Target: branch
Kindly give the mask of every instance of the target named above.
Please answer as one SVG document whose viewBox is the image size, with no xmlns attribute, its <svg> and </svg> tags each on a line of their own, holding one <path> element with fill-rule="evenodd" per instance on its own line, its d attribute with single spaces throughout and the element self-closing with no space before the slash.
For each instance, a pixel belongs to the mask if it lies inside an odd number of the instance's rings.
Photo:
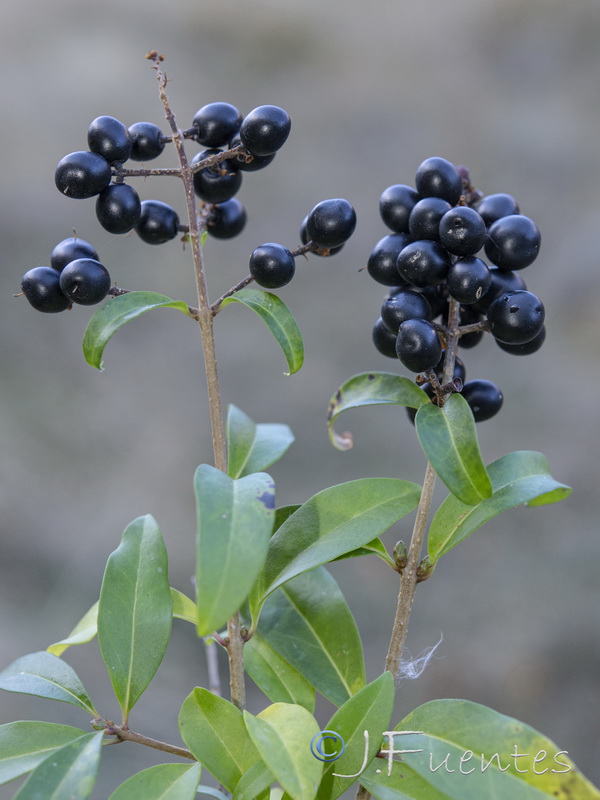
<svg viewBox="0 0 600 800">
<path fill-rule="evenodd" d="M 151 748 L 194 761 L 198 759 L 187 749 L 166 743 L 143 735 L 135 732 L 126 727 L 118 725 L 108 720 L 94 720 L 94 725 L 98 724 L 102 726 L 107 735 L 116 736 L 119 741 L 131 741 Z"/>
</svg>

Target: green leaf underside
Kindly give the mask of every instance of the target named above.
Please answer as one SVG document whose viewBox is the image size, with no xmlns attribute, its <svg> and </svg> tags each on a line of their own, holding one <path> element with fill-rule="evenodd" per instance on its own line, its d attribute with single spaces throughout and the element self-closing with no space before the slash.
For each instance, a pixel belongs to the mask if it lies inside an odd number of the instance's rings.
<svg viewBox="0 0 600 800">
<path fill-rule="evenodd" d="M 245 727 L 241 711 L 228 701 L 202 688 L 195 688 L 184 702 L 179 713 L 179 728 L 183 741 L 197 759 L 229 792 L 233 792 L 240 779 L 260 758 L 258 753 Z"/>
<path fill-rule="evenodd" d="M 312 713 L 315 706 L 315 691 L 309 682 L 275 650 L 268 643 L 257 631 L 244 647 L 244 667 L 252 679 L 272 702 L 294 703 L 302 706 Z"/>
<path fill-rule="evenodd" d="M 300 706 L 281 703 L 277 703 L 268 707 L 256 717 L 244 711 L 244 720 L 248 731 L 262 759 L 292 800 L 313 800 L 316 794 L 323 768 L 323 763 L 313 757 L 310 748 L 310 743 L 313 737 L 319 733 L 319 726 L 312 714 Z"/>
<path fill-rule="evenodd" d="M 337 434 L 334 429 L 334 424 L 338 416 L 343 412 L 349 409 L 372 405 L 393 404 L 406 406 L 417 409 L 431 401 L 426 393 L 408 378 L 385 372 L 357 374 L 341 385 L 330 401 L 327 414 L 329 436 L 332 444 L 340 450 L 350 449 L 353 445 L 352 435 L 347 432 L 341 435 Z"/>
<path fill-rule="evenodd" d="M 258 632 L 276 652 L 301 673 L 314 688 L 336 705 L 341 705 L 365 685 L 365 671 L 362 645 L 356 623 L 336 582 L 323 566 L 294 579 L 273 593 L 266 602 L 262 613 Z"/>
<path fill-rule="evenodd" d="M 229 800 L 229 795 L 222 791 L 213 787 L 206 785 L 199 785 L 197 791 L 197 795 L 213 797 L 217 800 Z"/>
<path fill-rule="evenodd" d="M 109 800 L 194 800 L 200 779 L 201 773 L 201 765 L 197 763 L 189 765 L 185 764 L 175 763 L 171 764 L 162 764 L 148 768 L 134 775 L 128 779 L 111 794 Z"/>
<path fill-rule="evenodd" d="M 492 490 L 491 482 L 481 458 L 474 419 L 468 404 L 460 394 L 452 394 L 442 408 L 429 404 L 419 409 L 415 418 L 415 424 L 417 435 L 423 450 L 437 473 L 448 489 L 464 503 L 474 505 L 491 496 Z"/>
<path fill-rule="evenodd" d="M 493 493 L 491 497 L 474 506 L 467 506 L 452 495 L 448 496 L 440 506 L 433 519 L 428 538 L 428 554 L 433 563 L 470 535 L 485 523 L 504 511 L 521 504 L 533 507 L 557 502 L 569 496 L 571 489 L 552 478 L 547 460 L 543 454 L 532 451 L 517 451 L 506 455 L 489 465 L 488 470 L 492 483 Z"/>
<path fill-rule="evenodd" d="M 98 601 L 92 605 L 66 638 L 49 646 L 46 651 L 56 656 L 60 657 L 64 651 L 73 645 L 78 645 L 88 643 L 96 636 L 97 631 Z"/>
<path fill-rule="evenodd" d="M 275 778 L 269 769 L 262 761 L 258 761 L 244 774 L 237 785 L 233 795 L 233 800 L 269 800 L 269 787 L 275 780 Z"/>
<path fill-rule="evenodd" d="M 272 293 L 254 289 L 242 289 L 223 301 L 222 308 L 234 302 L 240 303 L 251 309 L 260 317 L 281 347 L 287 362 L 289 370 L 288 375 L 294 374 L 302 367 L 304 358 L 304 347 L 300 330 L 292 314 L 280 298 Z"/>
<path fill-rule="evenodd" d="M 90 698 L 74 670 L 68 664 L 57 657 L 45 651 L 41 651 L 18 658 L 0 674 L 0 689 L 11 692 L 27 694 L 68 703 L 78 707 L 94 716 L 98 716 Z"/>
<path fill-rule="evenodd" d="M 533 728 L 484 706 L 463 700 L 436 700 L 421 706 L 410 714 L 397 726 L 396 730 L 424 732 L 395 736 L 395 748 L 404 750 L 415 749 L 423 752 L 402 755 L 402 764 L 395 764 L 391 778 L 387 776 L 387 763 L 383 761 L 371 765 L 360 780 L 368 788 L 382 787 L 384 792 L 374 791 L 375 797 L 390 800 L 403 794 L 385 794 L 385 788 L 402 791 L 405 785 L 400 775 L 408 776 L 410 785 L 412 776 L 416 775 L 429 786 L 427 794 L 408 794 L 409 797 L 426 798 L 448 797 L 454 800 L 480 800 L 491 796 L 500 800 L 542 800 L 547 797 L 562 800 L 599 800 L 600 792 L 585 779 L 565 754 L 556 745 Z M 380 774 L 375 774 L 375 768 L 382 769 Z"/>
<path fill-rule="evenodd" d="M 19 721 L 0 725 L 0 785 L 8 782 L 31 771 L 38 766 L 41 762 L 68 743 L 82 736 L 87 732 L 74 727 L 52 723 L 32 721 Z"/>
<path fill-rule="evenodd" d="M 252 594 L 250 602 L 254 622 L 256 622 L 262 602 L 269 594 L 292 578 L 366 545 L 415 508 L 419 501 L 420 489 L 418 485 L 397 479 L 373 478 L 352 481 L 329 488 L 312 497 L 284 522 L 270 540 L 267 558 L 263 571 Z"/>
<path fill-rule="evenodd" d="M 228 448 L 228 475 L 233 478 L 239 478 L 254 473 L 262 472 L 283 456 L 295 439 L 289 426 L 282 424 L 255 424 L 247 415 L 234 405 L 229 405 L 226 428 Z"/>
<path fill-rule="evenodd" d="M 101 588 L 98 615 L 98 635 L 100 649 L 116 696 L 125 718 L 153 678 L 163 658 L 170 636 L 172 621 L 172 598 L 168 580 L 168 559 L 162 536 L 155 519 L 149 514 L 135 520 L 126 528 L 118 548 L 109 556 Z"/>
<path fill-rule="evenodd" d="M 197 607 L 193 600 L 177 590 L 172 588 L 170 589 L 172 601 L 172 613 L 173 617 L 187 621 L 193 624 L 196 624 L 197 614 Z"/>
<path fill-rule="evenodd" d="M 197 577 L 198 635 L 207 635 L 218 629 L 243 604 L 263 566 L 274 521 L 275 489 L 272 478 L 267 473 L 258 473 L 235 480 L 210 465 L 202 465 L 197 469 L 194 481 L 197 515 Z"/>
<path fill-rule="evenodd" d="M 14 800 L 83 800 L 89 797 L 94 787 L 101 754 L 103 732 L 84 734 L 65 745 L 43 761 L 38 765 L 14 797 Z"/>
<path fill-rule="evenodd" d="M 334 762 L 326 763 L 324 773 L 317 797 L 320 800 L 335 800 L 356 781 L 355 777 L 338 777 L 342 775 L 355 775 L 364 762 L 365 750 L 367 750 L 367 763 L 374 759 L 380 748 L 382 732 L 387 730 L 393 709 L 394 699 L 394 681 L 391 672 L 384 672 L 379 678 L 367 685 L 337 710 L 325 727 L 340 734 L 345 744 L 344 754 Z M 336 751 L 339 745 L 331 740 L 324 740 L 323 751 L 329 753 Z M 369 733 L 367 749 L 366 743 L 365 730 Z"/>
<path fill-rule="evenodd" d="M 100 307 L 91 318 L 85 331 L 82 344 L 84 356 L 88 364 L 101 370 L 104 368 L 102 358 L 105 347 L 112 336 L 127 323 L 155 308 L 175 308 L 190 317 L 188 306 L 182 301 L 176 301 L 164 295 L 158 293 L 141 291 L 135 291 L 113 298 Z"/>
<path fill-rule="evenodd" d="M 376 538 L 362 547 L 344 554 L 335 559 L 337 561 L 345 559 L 370 555 L 376 555 L 394 569 L 395 565 L 394 561 L 387 551 L 383 543 L 380 538 Z"/>
</svg>

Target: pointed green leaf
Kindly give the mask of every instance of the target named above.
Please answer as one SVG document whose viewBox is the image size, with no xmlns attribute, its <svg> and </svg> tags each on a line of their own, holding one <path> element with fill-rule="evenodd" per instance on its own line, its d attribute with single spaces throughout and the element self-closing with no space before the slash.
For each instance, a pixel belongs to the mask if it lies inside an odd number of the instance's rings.
<svg viewBox="0 0 600 800">
<path fill-rule="evenodd" d="M 363 373 L 354 376 L 344 383 L 333 396 L 330 401 L 327 414 L 329 436 L 333 445 L 340 450 L 350 449 L 353 445 L 352 433 L 347 432 L 340 435 L 334 431 L 334 424 L 338 416 L 343 412 L 349 409 L 365 406 L 387 404 L 397 404 L 417 409 L 431 401 L 426 393 L 408 378 L 385 372 Z"/>
<path fill-rule="evenodd" d="M 85 731 L 69 726 L 46 722 L 30 721 L 17 721 L 0 726 L 0 784 L 4 784 L 31 771 L 48 757 L 68 743 L 84 735 Z"/>
<path fill-rule="evenodd" d="M 416 773 L 434 790 L 453 800 L 480 800 L 488 797 L 510 800 L 542 800 L 546 798 L 576 798 L 580 800 L 600 800 L 600 792 L 581 775 L 564 750 L 560 750 L 555 744 L 533 728 L 484 706 L 464 700 L 436 700 L 421 706 L 411 713 L 397 726 L 397 730 L 423 732 L 394 736 L 396 749 L 421 751 L 402 755 L 402 764 L 394 765 L 392 777 L 388 778 L 385 762 L 378 763 L 381 773 L 376 775 L 372 764 L 361 779 L 369 789 L 368 781 L 375 785 L 403 787 L 399 774 Z M 423 796 L 438 798 L 437 793 Z"/>
<path fill-rule="evenodd" d="M 320 567 L 294 579 L 268 597 L 263 610 L 258 631 L 271 647 L 300 672 L 317 690 L 337 705 L 341 705 L 365 685 L 365 668 L 361 641 L 355 621 L 337 584 L 325 568 Z"/>
<path fill-rule="evenodd" d="M 244 711 L 244 720 L 251 737 L 259 752 L 262 759 L 287 793 L 294 800 L 313 800 L 316 795 L 324 764 L 313 757 L 310 748 L 310 742 L 319 732 L 318 724 L 310 712 L 300 706 L 281 703 L 277 703 L 268 707 L 256 717 Z"/>
<path fill-rule="evenodd" d="M 197 614 L 197 607 L 193 600 L 177 590 L 176 590 L 171 587 L 172 609 L 172 613 L 173 617 L 187 621 L 193 624 L 196 624 Z"/>
<path fill-rule="evenodd" d="M 174 764 L 162 764 L 148 768 L 134 775 L 128 779 L 111 794 L 109 800 L 195 800 L 201 773 L 200 763 L 186 764 L 172 763 Z"/>
<path fill-rule="evenodd" d="M 286 424 L 255 424 L 247 415 L 234 405 L 229 405 L 226 430 L 228 447 L 228 475 L 233 478 L 239 478 L 253 473 L 262 472 L 283 456 L 295 439 L 292 432 Z"/>
<path fill-rule="evenodd" d="M 272 293 L 254 289 L 243 289 L 223 300 L 222 308 L 234 302 L 239 302 L 251 309 L 260 317 L 280 345 L 288 364 L 290 375 L 298 371 L 302 366 L 304 358 L 304 348 L 300 330 L 292 314 L 280 298 Z"/>
<path fill-rule="evenodd" d="M 376 538 L 362 547 L 344 554 L 335 559 L 337 561 L 345 559 L 371 555 L 376 555 L 391 567 L 395 569 L 395 562 L 388 552 L 380 538 Z"/>
<path fill-rule="evenodd" d="M 11 692 L 27 694 L 68 703 L 76 706 L 95 716 L 98 715 L 86 691 L 75 672 L 68 664 L 57 657 L 45 651 L 40 651 L 19 658 L 0 673 L 0 689 Z"/>
<path fill-rule="evenodd" d="M 244 774 L 237 785 L 233 794 L 233 800 L 269 800 L 269 787 L 275 780 L 275 778 L 269 769 L 262 761 L 258 761 Z"/>
<path fill-rule="evenodd" d="M 110 300 L 99 308 L 91 318 L 83 337 L 83 353 L 88 364 L 101 370 L 104 368 L 102 357 L 105 348 L 112 335 L 130 321 L 155 308 L 175 308 L 190 317 L 188 306 L 183 301 L 175 301 L 161 294 L 150 292 L 135 291 L 121 295 Z"/>
<path fill-rule="evenodd" d="M 85 800 L 89 797 L 94 787 L 102 749 L 103 732 L 83 735 L 62 747 L 38 765 L 15 796 L 13 800 Z"/>
<path fill-rule="evenodd" d="M 66 638 L 47 647 L 48 652 L 60 657 L 65 650 L 74 645 L 89 643 L 95 636 L 97 632 L 97 628 L 98 602 L 96 602 L 86 613 L 77 624 Z"/>
<path fill-rule="evenodd" d="M 364 687 L 337 710 L 326 726 L 326 730 L 337 732 L 341 737 L 345 746 L 344 751 L 340 758 L 325 764 L 325 769 L 318 794 L 318 800 L 335 800 L 355 782 L 355 775 L 358 770 L 357 764 L 369 763 L 374 759 L 380 748 L 382 733 L 387 730 L 394 705 L 394 681 L 391 672 L 384 672 L 379 678 Z M 323 752 L 329 752 L 326 745 L 330 743 L 326 738 L 323 742 Z M 368 740 L 364 734 L 368 731 Z M 353 777 L 340 777 L 345 775 Z"/>
<path fill-rule="evenodd" d="M 274 520 L 275 490 L 272 478 L 265 473 L 258 473 L 235 480 L 210 465 L 200 465 L 197 470 L 194 481 L 197 513 L 197 576 L 198 633 L 201 637 L 217 630 L 245 601 L 264 563 Z"/>
<path fill-rule="evenodd" d="M 312 713 L 315 706 L 315 692 L 310 683 L 275 650 L 269 644 L 257 631 L 247 643 L 244 649 L 244 661 L 245 669 L 253 680 L 272 702 L 294 703 L 302 706 Z"/>
<path fill-rule="evenodd" d="M 168 562 L 166 549 L 156 521 L 150 514 L 135 520 L 126 528 L 119 547 L 109 556 L 101 588 L 98 615 L 98 634 L 100 650 L 125 719 L 154 676 L 163 658 L 170 636 L 172 620 L 172 600 L 168 577 Z"/>
<path fill-rule="evenodd" d="M 473 415 L 465 399 L 459 394 L 452 394 L 441 408 L 431 404 L 422 406 L 418 411 L 415 420 L 416 432 L 424 452 L 439 476 L 450 491 L 464 503 L 474 505 L 491 496 L 492 490 L 491 482 L 481 458 Z"/>
<path fill-rule="evenodd" d="M 198 760 L 229 792 L 233 792 L 242 775 L 259 760 L 259 755 L 246 730 L 241 711 L 228 701 L 202 688 L 195 688 L 183 703 L 179 715 L 179 727 L 182 738 L 188 748 Z"/>
<path fill-rule="evenodd" d="M 253 618 L 255 622 L 262 602 L 270 593 L 290 579 L 317 566 L 327 563 L 372 541 L 417 506 L 420 495 L 420 487 L 413 483 L 395 479 L 375 478 L 355 480 L 329 488 L 313 496 L 285 521 L 270 540 L 266 563 L 250 601 Z"/>
<path fill-rule="evenodd" d="M 474 506 L 467 506 L 451 494 L 442 504 L 435 515 L 431 525 L 428 541 L 428 554 L 433 563 L 484 524 L 506 510 L 522 504 L 537 506 L 557 502 L 569 496 L 571 489 L 553 479 L 546 459 L 543 454 L 531 451 L 517 451 L 506 455 L 489 465 L 488 470 L 492 483 L 493 493 L 491 497 Z"/>
</svg>

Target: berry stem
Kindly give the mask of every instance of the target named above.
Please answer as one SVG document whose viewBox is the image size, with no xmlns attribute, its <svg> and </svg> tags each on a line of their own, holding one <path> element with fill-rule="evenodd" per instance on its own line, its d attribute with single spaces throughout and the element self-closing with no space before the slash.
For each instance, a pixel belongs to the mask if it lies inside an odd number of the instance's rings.
<svg viewBox="0 0 600 800">
<path fill-rule="evenodd" d="M 162 58 L 154 52 L 147 56 L 154 62 L 159 88 L 159 93 L 172 134 L 172 140 L 176 149 L 181 168 L 181 177 L 185 190 L 189 227 L 188 237 L 190 241 L 194 266 L 198 299 L 198 321 L 201 333 L 210 412 L 215 468 L 227 472 L 227 453 L 218 377 L 213 325 L 213 315 L 208 297 L 201 241 L 202 232 L 198 214 L 193 182 L 193 172 L 185 151 L 183 134 L 178 127 L 166 93 L 167 78 L 160 65 Z M 239 614 L 235 613 L 228 622 L 228 632 L 227 651 L 229 659 L 231 702 L 241 709 L 245 708 L 246 702 L 243 650 L 244 641 L 241 635 Z"/>
<path fill-rule="evenodd" d="M 248 275 L 236 285 L 222 295 L 211 307 L 211 312 L 214 316 L 220 311 L 223 301 L 247 286 L 255 280 L 251 275 Z"/>
</svg>

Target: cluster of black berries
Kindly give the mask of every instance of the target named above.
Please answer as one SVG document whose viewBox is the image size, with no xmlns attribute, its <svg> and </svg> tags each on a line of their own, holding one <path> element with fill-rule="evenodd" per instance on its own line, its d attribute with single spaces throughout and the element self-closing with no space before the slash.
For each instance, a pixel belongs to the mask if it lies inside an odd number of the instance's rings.
<svg viewBox="0 0 600 800">
<path fill-rule="evenodd" d="M 517 355 L 527 355 L 540 349 L 545 337 L 543 304 L 526 286 L 518 271 L 530 265 L 539 253 L 540 233 L 533 221 L 520 213 L 515 199 L 509 194 L 482 195 L 472 187 L 467 170 L 440 157 L 425 159 L 417 170 L 415 188 L 405 185 L 392 185 L 380 197 L 380 215 L 392 232 L 377 243 L 368 260 L 368 271 L 376 281 L 392 288 L 373 330 L 374 345 L 384 355 L 397 358 L 413 373 L 433 373 L 437 382 L 442 381 L 450 297 L 459 303 L 459 348 L 475 347 L 488 329 L 502 350 Z M 503 398 L 497 386 L 490 381 L 476 380 L 465 383 L 464 363 L 457 358 L 454 376 L 477 421 L 488 419 L 500 409 Z M 434 400 L 438 395 L 430 382 L 422 385 Z M 490 265 L 477 255 L 483 248 Z"/>
<path fill-rule="evenodd" d="M 187 229 L 181 226 L 177 212 L 170 205 L 158 200 L 141 201 L 135 189 L 124 181 L 127 174 L 122 165 L 130 159 L 145 162 L 157 158 L 171 138 L 164 136 L 159 127 L 150 122 L 138 122 L 127 128 L 121 121 L 109 116 L 100 116 L 90 124 L 87 135 L 89 150 L 71 153 L 60 160 L 55 172 L 55 183 L 60 192 L 69 197 L 83 199 L 96 196 L 96 214 L 101 226 L 111 233 L 124 234 L 133 230 L 148 244 L 165 244 Z M 271 105 L 259 106 L 245 117 L 230 103 L 216 102 L 204 106 L 195 114 L 191 128 L 183 132 L 184 138 L 193 139 L 205 148 L 192 159 L 192 166 L 223 152 L 220 148 L 239 149 L 231 159 L 210 159 L 209 166 L 194 173 L 194 190 L 202 200 L 207 232 L 216 238 L 227 239 L 240 233 L 246 224 L 246 210 L 234 196 L 241 186 L 241 172 L 259 170 L 271 163 L 289 135 L 291 124 L 290 116 L 281 108 Z M 110 277 L 93 247 L 80 239 L 66 239 L 52 253 L 51 267 L 37 267 L 27 272 L 22 280 L 21 289 L 33 307 L 42 312 L 58 312 L 69 308 L 71 303 L 94 304 L 105 298 L 110 288 Z"/>
<path fill-rule="evenodd" d="M 266 288 L 280 288 L 291 281 L 295 273 L 295 257 L 309 251 L 321 256 L 330 256 L 340 251 L 344 244 L 354 232 L 356 224 L 356 214 L 352 205 L 345 199 L 337 198 L 322 201 L 316 205 L 304 219 L 300 228 L 300 238 L 303 246 L 293 252 L 282 245 L 275 243 L 266 243 L 256 248 L 251 255 L 249 264 L 250 274 L 257 283 Z"/>
</svg>

